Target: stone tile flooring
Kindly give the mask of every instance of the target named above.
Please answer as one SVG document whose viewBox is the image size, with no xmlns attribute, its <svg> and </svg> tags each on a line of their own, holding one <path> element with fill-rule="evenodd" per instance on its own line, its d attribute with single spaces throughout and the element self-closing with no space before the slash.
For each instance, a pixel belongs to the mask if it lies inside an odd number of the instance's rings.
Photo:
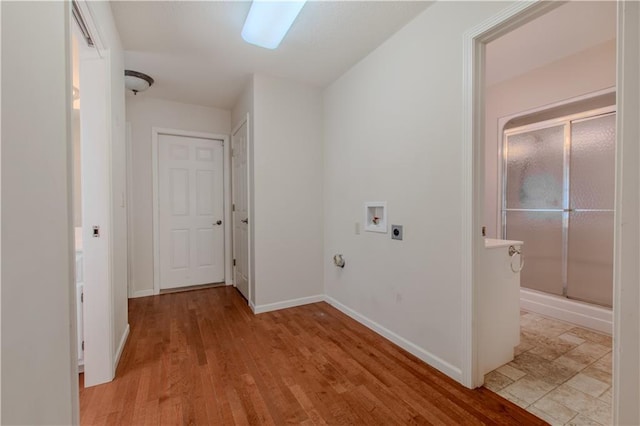
<svg viewBox="0 0 640 426">
<path fill-rule="evenodd" d="M 515 349 L 515 360 L 485 375 L 485 387 L 495 392 L 541 418 L 554 425 L 611 425 L 612 340 L 610 336 L 557 320 L 546 318 L 537 314 L 521 311 L 521 343 Z"/>
</svg>

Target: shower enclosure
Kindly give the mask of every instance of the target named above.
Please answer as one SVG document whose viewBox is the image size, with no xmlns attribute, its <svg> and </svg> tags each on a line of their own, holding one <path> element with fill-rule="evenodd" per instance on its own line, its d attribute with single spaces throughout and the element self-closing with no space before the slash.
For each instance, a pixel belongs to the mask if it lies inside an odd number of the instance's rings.
<svg viewBox="0 0 640 426">
<path fill-rule="evenodd" d="M 604 306 L 611 307 L 613 294 L 613 238 L 615 163 L 615 110 L 611 107 L 505 130 L 503 152 L 504 160 L 502 210 L 502 232 L 505 239 L 524 241 L 524 253 L 526 265 L 521 274 L 521 286 L 527 288 Z"/>
</svg>

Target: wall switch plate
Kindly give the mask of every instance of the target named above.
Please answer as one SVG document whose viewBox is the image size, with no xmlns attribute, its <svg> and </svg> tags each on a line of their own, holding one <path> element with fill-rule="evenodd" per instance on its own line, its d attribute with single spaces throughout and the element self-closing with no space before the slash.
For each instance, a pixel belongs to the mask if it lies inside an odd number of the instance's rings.
<svg viewBox="0 0 640 426">
<path fill-rule="evenodd" d="M 355 235 L 359 235 L 360 233 L 360 224 L 359 222 L 355 222 Z"/>
<path fill-rule="evenodd" d="M 403 240 L 403 226 L 401 225 L 391 225 L 391 238 L 395 240 Z"/>
</svg>

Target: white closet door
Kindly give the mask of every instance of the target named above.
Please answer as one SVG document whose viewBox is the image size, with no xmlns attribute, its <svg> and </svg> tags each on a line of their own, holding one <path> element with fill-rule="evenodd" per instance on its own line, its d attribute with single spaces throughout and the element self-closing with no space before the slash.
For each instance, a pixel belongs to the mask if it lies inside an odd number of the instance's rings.
<svg viewBox="0 0 640 426">
<path fill-rule="evenodd" d="M 249 301 L 248 268 L 248 184 L 247 151 L 247 123 L 244 123 L 232 136 L 232 145 L 233 151 L 232 164 L 233 176 L 232 180 L 233 184 L 233 200 L 235 212 L 233 212 L 234 228 L 234 257 L 235 261 L 234 272 L 234 282 L 236 287 L 245 298 Z"/>
<path fill-rule="evenodd" d="M 159 238 L 160 288 L 164 289 L 223 282 L 224 278 L 223 170 L 223 141 L 168 135 L 159 135 L 159 155 L 158 159 L 159 183 Z"/>
</svg>

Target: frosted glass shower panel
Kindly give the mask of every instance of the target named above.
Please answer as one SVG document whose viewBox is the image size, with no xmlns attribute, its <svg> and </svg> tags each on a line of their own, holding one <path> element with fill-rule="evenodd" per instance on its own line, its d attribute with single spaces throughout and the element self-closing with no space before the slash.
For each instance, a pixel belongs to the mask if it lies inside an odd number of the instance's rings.
<svg viewBox="0 0 640 426">
<path fill-rule="evenodd" d="M 611 307 L 613 294 L 612 290 L 613 282 L 613 230 L 614 212 L 571 212 L 569 218 L 568 257 L 567 268 L 567 296 L 570 298 Z"/>
<path fill-rule="evenodd" d="M 564 151 L 565 125 L 561 125 L 507 136 L 506 157 L 507 161 L 506 202 L 506 209 L 562 209 L 563 205 Z"/>
<path fill-rule="evenodd" d="M 570 207 L 574 209 L 614 209 L 615 168 L 615 114 L 611 114 L 571 123 L 571 134 Z M 613 233 L 608 238 L 613 239 Z"/>
<path fill-rule="evenodd" d="M 615 113 L 572 122 L 571 127 L 570 202 L 567 260 L 567 297 L 606 306 L 612 307 L 613 265 L 613 236 L 615 172 Z"/>
<path fill-rule="evenodd" d="M 563 295 L 563 258 L 562 254 L 563 228 L 563 212 L 517 211 L 506 211 L 506 239 L 524 241 L 523 252 L 526 264 L 521 273 L 521 286 L 558 295 Z"/>
</svg>

